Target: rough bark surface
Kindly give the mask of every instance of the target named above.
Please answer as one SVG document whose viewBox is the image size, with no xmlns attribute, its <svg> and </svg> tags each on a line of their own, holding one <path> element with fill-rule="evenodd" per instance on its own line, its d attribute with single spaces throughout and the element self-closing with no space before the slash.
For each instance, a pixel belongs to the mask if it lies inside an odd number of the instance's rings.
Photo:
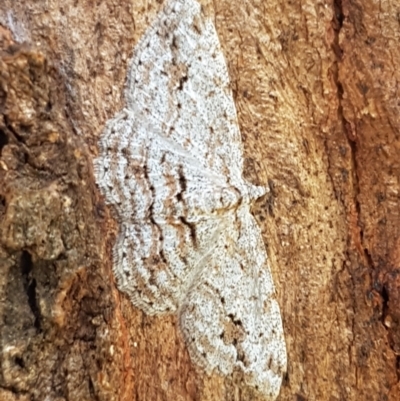
<svg viewBox="0 0 400 401">
<path fill-rule="evenodd" d="M 253 209 L 262 228 L 282 312 L 289 359 L 288 371 L 279 400 L 364 400 L 400 400 L 399 370 L 400 336 L 400 206 L 400 86 L 400 7 L 397 0 L 375 2 L 371 0 L 301 1 L 224 0 L 203 2 L 206 12 L 213 15 L 229 68 L 245 149 L 245 177 L 255 183 L 268 182 L 273 194 Z M 0 4 L 0 278 L 0 400 L 256 400 L 256 396 L 234 378 L 207 377 L 192 366 L 174 318 L 153 318 L 135 309 L 116 289 L 111 271 L 111 250 L 117 228 L 95 185 L 91 161 L 97 150 L 97 139 L 106 121 L 122 108 L 127 63 L 138 40 L 163 4 L 159 1 L 124 0 L 19 2 L 4 0 Z"/>
</svg>

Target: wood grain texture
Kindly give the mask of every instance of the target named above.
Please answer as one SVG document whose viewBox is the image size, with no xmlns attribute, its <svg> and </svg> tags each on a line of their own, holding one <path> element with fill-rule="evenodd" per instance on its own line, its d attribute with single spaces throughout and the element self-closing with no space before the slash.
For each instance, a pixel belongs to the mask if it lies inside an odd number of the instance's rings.
<svg viewBox="0 0 400 401">
<path fill-rule="evenodd" d="M 398 92 L 399 29 L 397 1 L 302 1 L 222 0 L 217 2 L 202 2 L 204 9 L 214 20 L 227 63 L 244 145 L 244 177 L 254 183 L 270 182 L 271 195 L 265 202 L 254 205 L 253 211 L 263 231 L 282 315 L 289 357 L 288 372 L 279 400 L 398 400 L 399 396 L 397 357 L 398 337 L 398 205 L 399 115 Z M 132 49 L 163 5 L 158 1 L 76 1 L 18 2 L 6 0 L 0 3 L 0 22 L 14 31 L 14 37 L 26 38 L 31 45 L 39 48 L 61 75 L 54 85 L 64 94 L 68 137 L 75 143 L 74 131 L 87 145 L 93 157 L 97 154 L 96 143 L 106 121 L 123 107 L 121 94 Z M 0 383 L 5 399 L 17 400 L 22 391 L 42 400 L 49 389 L 57 388 L 60 400 L 88 399 L 183 400 L 255 400 L 250 391 L 242 385 L 239 377 L 228 380 L 196 374 L 173 317 L 149 317 L 134 309 L 128 300 L 115 295 L 115 307 L 109 312 L 116 325 L 106 324 L 114 350 L 120 357 L 107 358 L 112 380 L 105 382 L 101 367 L 84 377 L 79 364 L 69 364 L 69 383 L 80 383 L 75 394 L 53 384 L 63 382 L 65 370 L 35 369 L 36 363 L 25 360 L 35 381 L 19 375 L 22 387 L 15 387 L 9 376 Z M 110 284 L 102 294 L 112 294 L 111 249 L 115 234 L 114 220 L 106 213 L 104 220 L 96 218 L 103 231 L 95 236 L 100 258 L 93 266 L 104 269 L 103 279 Z M 69 355 L 88 361 L 89 355 L 104 355 L 108 345 L 100 343 L 94 352 L 86 342 L 84 347 L 72 346 Z M 65 333 L 84 325 L 91 319 L 84 314 L 71 320 Z M 8 276 L 13 262 L 9 253 L 3 253 L 2 268 Z M 67 291 L 65 302 L 77 308 L 82 299 Z M 32 385 L 47 377 L 53 378 L 47 388 Z M 74 275 L 79 294 L 87 280 Z M 1 202 L 2 217 L 8 213 L 9 202 Z M 7 143 L 0 154 L 3 162 L 9 148 Z M 6 303 L 2 286 L 1 305 Z M 37 355 L 37 349 L 33 348 L 29 355 Z M 28 321 L 33 317 L 27 308 Z"/>
</svg>

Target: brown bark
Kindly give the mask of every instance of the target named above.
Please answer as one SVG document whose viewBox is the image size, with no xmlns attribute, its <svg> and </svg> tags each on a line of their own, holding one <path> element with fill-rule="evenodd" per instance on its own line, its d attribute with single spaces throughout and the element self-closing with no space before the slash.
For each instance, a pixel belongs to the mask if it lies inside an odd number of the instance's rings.
<svg viewBox="0 0 400 401">
<path fill-rule="evenodd" d="M 399 233 L 400 121 L 399 117 L 400 11 L 397 0 L 375 2 L 371 0 L 301 1 L 222 0 L 202 3 L 214 19 L 229 67 L 245 150 L 245 177 L 252 181 L 271 184 L 272 196 L 253 210 L 262 228 L 283 318 L 289 360 L 288 371 L 279 400 L 400 400 L 399 371 L 400 328 L 399 300 L 400 237 Z M 111 251 L 117 228 L 94 183 L 92 164 L 98 137 L 108 119 L 121 109 L 127 64 L 135 44 L 162 5 L 157 1 L 78 1 L 17 2 L 5 0 L 0 5 L 0 158 L 0 400 L 217 400 L 253 400 L 257 398 L 235 378 L 207 377 L 192 366 L 174 317 L 152 318 L 137 310 L 116 290 L 111 271 Z M 27 42 L 26 46 L 14 45 L 14 40 Z"/>
</svg>

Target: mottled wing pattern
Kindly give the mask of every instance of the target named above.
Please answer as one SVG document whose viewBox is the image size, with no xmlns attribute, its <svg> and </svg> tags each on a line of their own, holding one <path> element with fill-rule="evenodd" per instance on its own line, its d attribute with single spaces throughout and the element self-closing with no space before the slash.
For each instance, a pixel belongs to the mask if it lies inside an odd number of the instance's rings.
<svg viewBox="0 0 400 401">
<path fill-rule="evenodd" d="M 243 158 L 240 133 L 226 65 L 212 20 L 203 15 L 200 5 L 194 0 L 171 0 L 145 34 L 135 50 L 129 73 L 126 93 L 127 107 L 108 123 L 100 139 L 100 154 L 95 163 L 96 179 L 108 203 L 115 209 L 120 226 L 120 232 L 114 248 L 114 271 L 119 289 L 127 294 L 133 303 L 148 314 L 178 313 L 180 324 L 192 358 L 208 372 L 216 370 L 225 375 L 239 369 L 248 384 L 259 389 L 270 401 L 276 397 L 286 366 L 286 352 L 280 315 L 261 234 L 250 212 L 250 202 L 265 193 L 265 188 L 252 186 L 242 179 Z"/>
<path fill-rule="evenodd" d="M 267 265 L 267 257 L 259 229 L 250 212 L 248 205 L 241 205 L 237 211 L 226 212 L 225 219 L 226 228 L 223 235 L 219 236 L 218 241 L 200 276 L 190 289 L 179 311 L 181 327 L 188 345 L 191 357 L 206 370 L 210 372 L 215 369 L 226 375 L 231 374 L 235 368 L 243 372 L 246 382 L 262 391 L 269 400 L 274 400 L 278 395 L 283 375 L 286 369 L 286 353 L 279 307 L 275 298 L 272 278 Z"/>
<path fill-rule="evenodd" d="M 231 91 L 228 71 L 215 28 L 211 20 L 203 15 L 200 4 L 193 0 L 177 0 L 169 3 L 163 12 L 159 14 L 156 22 L 143 37 L 134 53 L 126 92 L 128 107 L 135 112 L 136 117 L 145 120 L 151 132 L 167 137 L 196 157 L 198 164 L 222 175 L 236 184 L 242 173 L 242 146 L 235 107 Z"/>
<path fill-rule="evenodd" d="M 223 224 L 223 215 L 221 211 L 235 206 L 240 195 L 238 191 L 229 186 L 225 178 L 202 166 L 184 149 L 169 139 L 158 135 L 151 135 L 147 140 L 139 122 L 131 111 L 124 110 L 108 124 L 101 141 L 101 155 L 96 162 L 97 181 L 105 194 L 107 202 L 113 205 L 121 222 L 121 229 L 114 251 L 114 269 L 120 290 L 126 293 L 134 304 L 150 314 L 159 314 L 175 311 L 184 294 L 194 270 L 200 268 L 199 262 L 208 251 Z"/>
</svg>

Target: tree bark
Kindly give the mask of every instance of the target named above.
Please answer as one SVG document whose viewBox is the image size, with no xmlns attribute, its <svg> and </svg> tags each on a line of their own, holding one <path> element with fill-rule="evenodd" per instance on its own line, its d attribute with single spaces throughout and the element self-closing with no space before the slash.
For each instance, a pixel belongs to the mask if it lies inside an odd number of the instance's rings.
<svg viewBox="0 0 400 401">
<path fill-rule="evenodd" d="M 228 65 L 245 151 L 245 177 L 256 184 L 268 183 L 272 194 L 253 208 L 263 232 L 282 315 L 289 363 L 279 400 L 377 400 L 399 401 L 400 306 L 400 92 L 400 7 L 398 1 L 346 0 L 327 1 L 203 0 L 204 9 L 214 20 Z M 191 362 L 174 316 L 150 317 L 133 307 L 116 288 L 112 271 L 112 247 L 119 228 L 94 182 L 92 161 L 97 153 L 97 142 L 106 122 L 124 106 L 123 89 L 129 60 L 135 45 L 162 6 L 158 0 L 41 1 L 25 2 L 3 0 L 0 8 L 0 400 L 254 400 L 259 398 L 234 377 L 208 376 L 197 370 Z"/>
</svg>

